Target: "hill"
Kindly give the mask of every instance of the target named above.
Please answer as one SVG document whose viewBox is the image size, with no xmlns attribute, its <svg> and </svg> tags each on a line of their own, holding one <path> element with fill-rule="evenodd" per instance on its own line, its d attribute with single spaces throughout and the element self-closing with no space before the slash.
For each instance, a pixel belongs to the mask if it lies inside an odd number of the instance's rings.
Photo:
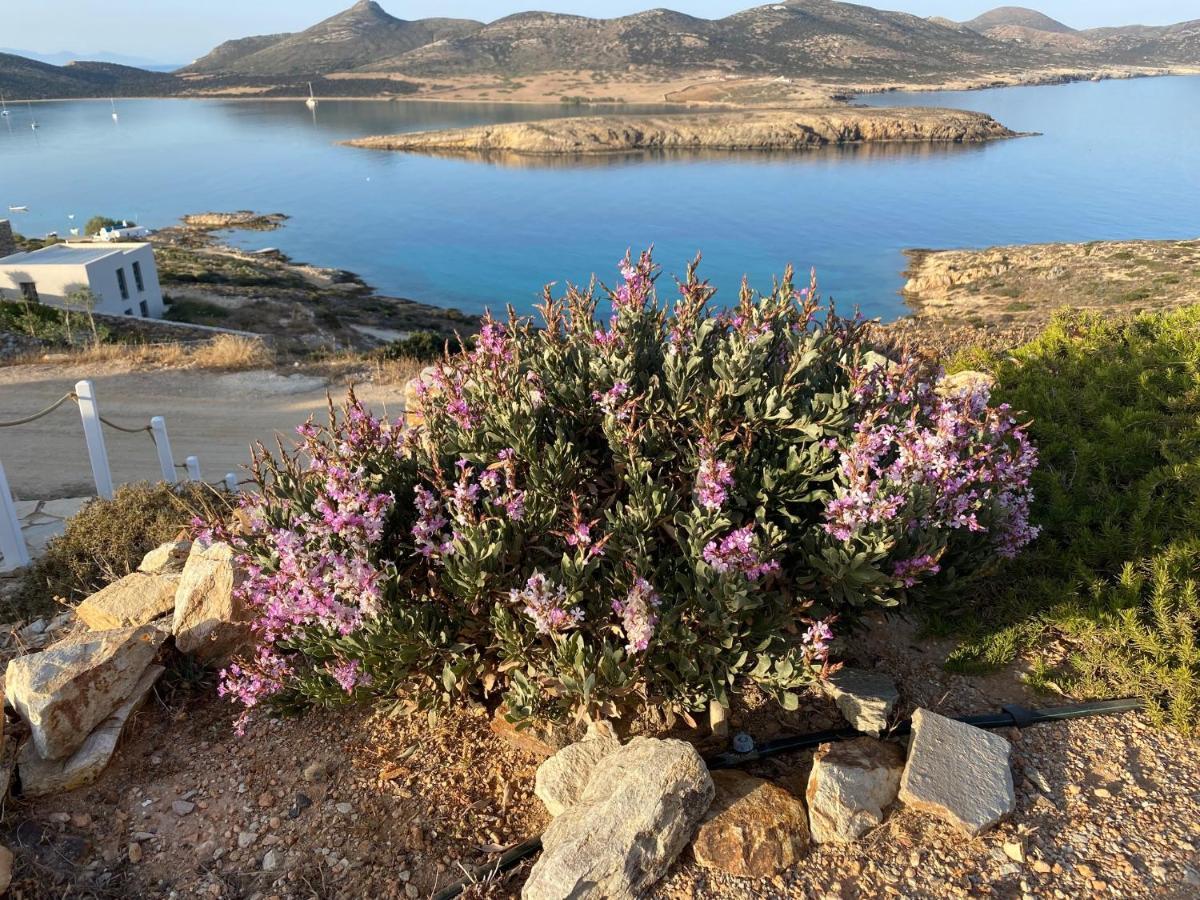
<svg viewBox="0 0 1200 900">
<path fill-rule="evenodd" d="M 996 8 L 962 24 L 975 31 L 986 34 L 993 28 L 1016 27 L 1057 34 L 1074 34 L 1076 30 L 1038 11 L 1024 7 L 1004 6 Z"/>
<path fill-rule="evenodd" d="M 176 93 L 181 85 L 172 74 L 155 72 L 111 63 L 93 62 L 75 62 L 61 67 L 10 54 L 0 54 L 0 93 L 11 99 L 36 99 L 58 97 L 158 96 Z"/>
<path fill-rule="evenodd" d="M 365 62 L 393 57 L 429 43 L 471 32 L 482 27 L 482 23 L 467 20 L 431 19 L 408 21 L 392 17 L 372 0 L 360 0 L 354 6 L 299 33 L 246 38 L 224 43 L 210 54 L 185 68 L 185 73 L 217 73 L 255 75 L 293 74 L 321 74 L 360 67 Z"/>
</svg>

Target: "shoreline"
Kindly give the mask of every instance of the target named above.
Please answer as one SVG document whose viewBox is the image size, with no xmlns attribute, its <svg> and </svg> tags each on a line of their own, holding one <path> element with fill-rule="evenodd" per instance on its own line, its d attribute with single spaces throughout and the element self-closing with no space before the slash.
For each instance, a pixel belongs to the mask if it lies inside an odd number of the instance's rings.
<svg viewBox="0 0 1200 900">
<path fill-rule="evenodd" d="M 1051 87 L 1076 83 L 1174 77 L 1200 77 L 1200 66 L 1175 66 L 1167 68 L 1133 67 L 1126 69 L 1087 70 L 1081 69 L 1047 70 L 1006 78 L 971 77 L 937 83 L 838 84 L 802 79 L 789 83 L 823 92 L 831 102 L 851 105 L 856 98 L 895 93 L 927 93 L 981 91 L 1014 87 Z M 411 94 L 372 94 L 316 97 L 322 102 L 441 102 L 451 104 L 488 104 L 514 106 L 623 107 L 658 105 L 677 106 L 682 109 L 765 109 L 773 106 L 797 110 L 817 108 L 814 104 L 799 102 L 738 103 L 729 101 L 681 100 L 670 99 L 681 90 L 670 90 L 657 100 L 617 100 L 604 98 L 580 103 L 563 103 L 550 97 L 531 99 L 482 96 L 467 97 L 420 90 Z M 220 100 L 238 102 L 303 102 L 309 98 L 305 94 L 262 96 L 246 94 L 188 93 L 96 97 L 6 98 L 11 105 L 69 102 L 102 102 L 107 99 L 130 100 Z M 682 90 L 711 88 L 740 83 L 698 79 Z M 741 79 L 745 84 L 765 79 L 756 76 Z M 613 82 L 608 88 L 618 90 L 623 84 Z M 627 82 L 626 87 L 646 83 Z M 649 83 L 666 86 L 669 82 Z"/>
</svg>

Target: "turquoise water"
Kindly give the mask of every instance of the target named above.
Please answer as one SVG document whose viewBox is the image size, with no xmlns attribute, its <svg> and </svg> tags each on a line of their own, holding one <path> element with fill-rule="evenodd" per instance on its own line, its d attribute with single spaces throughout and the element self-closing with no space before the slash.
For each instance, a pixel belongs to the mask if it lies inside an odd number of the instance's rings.
<svg viewBox="0 0 1200 900">
<path fill-rule="evenodd" d="M 354 270 L 386 293 L 477 311 L 509 302 L 528 311 L 545 282 L 610 278 L 625 248 L 652 244 L 669 274 L 702 249 L 705 272 L 728 298 L 744 273 L 763 287 L 789 261 L 803 269 L 816 265 L 825 292 L 872 315 L 899 315 L 904 248 L 982 246 L 1000 243 L 1200 235 L 1200 78 L 1180 77 L 954 93 L 865 97 L 873 105 L 944 105 L 986 111 L 1014 129 L 1043 132 L 1042 136 L 969 147 L 853 149 L 782 155 L 630 157 L 516 166 L 472 160 L 365 151 L 335 145 L 337 140 L 363 135 L 572 114 L 569 108 L 411 102 L 322 102 L 315 119 L 302 104 L 290 102 L 145 100 L 119 102 L 120 123 L 113 123 L 108 103 L 75 101 L 34 105 L 39 130 L 28 128 L 29 110 L 18 106 L 0 130 L 0 217 L 9 204 L 31 207 L 11 218 L 27 234 L 62 231 L 98 212 L 164 226 L 188 211 L 241 209 L 285 212 L 293 218 L 281 232 L 234 236 L 246 247 L 276 246 L 304 261 Z"/>
</svg>

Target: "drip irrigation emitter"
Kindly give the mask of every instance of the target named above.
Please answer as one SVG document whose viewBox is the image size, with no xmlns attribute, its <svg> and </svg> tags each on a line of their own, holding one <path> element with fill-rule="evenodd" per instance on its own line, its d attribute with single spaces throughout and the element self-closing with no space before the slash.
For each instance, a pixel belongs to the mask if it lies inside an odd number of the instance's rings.
<svg viewBox="0 0 1200 900">
<path fill-rule="evenodd" d="M 1016 705 L 1003 706 L 1000 711 L 956 717 L 955 720 L 983 729 L 1024 728 L 1037 724 L 1133 711 L 1142 708 L 1142 701 L 1134 697 L 1039 709 L 1031 709 Z M 848 727 L 801 735 L 784 736 L 759 744 L 743 732 L 734 738 L 735 749 L 708 757 L 704 760 L 710 770 L 741 768 L 749 764 L 783 754 L 815 748 L 822 744 L 850 740 L 863 736 L 863 732 Z M 435 900 L 453 900 L 472 884 L 486 881 L 499 873 L 513 868 L 542 849 L 541 836 L 535 836 L 511 847 L 492 862 L 474 868 L 461 880 L 448 886 L 433 896 Z M 911 732 L 911 719 L 905 719 L 889 730 L 888 737 L 903 736 Z"/>
</svg>

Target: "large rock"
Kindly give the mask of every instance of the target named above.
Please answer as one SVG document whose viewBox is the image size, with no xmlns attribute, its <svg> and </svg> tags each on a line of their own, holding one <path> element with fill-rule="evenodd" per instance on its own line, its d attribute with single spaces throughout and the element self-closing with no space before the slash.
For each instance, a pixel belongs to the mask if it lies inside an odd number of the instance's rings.
<svg viewBox="0 0 1200 900">
<path fill-rule="evenodd" d="M 863 737 L 852 741 L 822 745 L 815 754 L 806 792 L 812 838 L 819 843 L 835 842 L 848 843 L 854 841 L 883 822 L 885 808 L 896 800 L 904 764 L 903 754 L 898 746 L 868 737 Z"/>
<path fill-rule="evenodd" d="M 1009 758 L 1011 745 L 1000 736 L 919 708 L 913 715 L 913 737 L 898 796 L 906 805 L 933 814 L 971 836 L 985 832 L 1014 810 L 1016 801 Z"/>
<path fill-rule="evenodd" d="M 192 541 L 182 538 L 177 539 L 163 544 L 147 553 L 139 566 L 138 571 L 150 574 L 178 574 L 182 572 L 190 553 Z"/>
<path fill-rule="evenodd" d="M 716 791 L 713 803 L 692 844 L 693 853 L 699 865 L 719 869 L 735 876 L 750 877 L 772 877 L 796 864 L 808 848 L 811 841 L 803 801 L 788 791 L 765 780 L 732 770 L 713 772 L 712 777 Z"/>
<path fill-rule="evenodd" d="M 237 597 L 235 590 L 241 578 L 234 561 L 234 551 L 227 543 L 219 542 L 206 546 L 198 542 L 193 545 L 181 576 L 176 595 L 172 628 L 177 648 L 205 663 L 218 663 L 226 660 L 249 643 L 251 613 Z"/>
<path fill-rule="evenodd" d="M 162 666 L 150 666 L 143 674 L 128 699 L 88 735 L 80 748 L 69 757 L 59 760 L 46 760 L 40 757 L 33 742 L 26 743 L 19 754 L 17 763 L 23 796 L 34 797 L 73 790 L 93 783 L 104 770 L 114 755 L 125 724 L 147 698 L 155 683 L 165 670 Z"/>
<path fill-rule="evenodd" d="M 8 665 L 6 673 L 6 691 L 10 705 L 29 723 L 38 754 L 45 760 L 61 759 L 75 752 L 98 724 L 110 716 L 130 695 L 167 636 L 167 632 L 151 624 L 140 627 L 101 632 L 84 632 L 71 636 L 41 652 L 13 659 Z"/>
<path fill-rule="evenodd" d="M 604 722 L 591 723 L 584 740 L 564 748 L 540 765 L 536 773 L 534 793 L 544 804 L 551 816 L 559 816 L 568 808 L 578 802 L 597 764 L 605 757 L 621 747 L 610 725 Z"/>
<path fill-rule="evenodd" d="M 602 900 L 634 900 L 660 879 L 689 840 L 715 796 L 713 782 L 700 756 L 690 744 L 673 740 L 661 740 L 639 737 L 599 761 L 578 803 L 556 818 L 542 837 L 543 850 L 522 891 L 523 900 Z"/>
<path fill-rule="evenodd" d="M 889 725 L 889 718 L 899 699 L 899 693 L 892 679 L 884 673 L 845 667 L 831 674 L 828 679 L 821 682 L 824 691 L 832 698 L 847 721 L 858 730 L 879 738 Z"/>
<path fill-rule="evenodd" d="M 174 610 L 176 592 L 179 581 L 178 576 L 150 574 L 135 572 L 111 584 L 84 600 L 76 609 L 76 616 L 92 630 L 110 630 L 146 624 Z"/>
</svg>

